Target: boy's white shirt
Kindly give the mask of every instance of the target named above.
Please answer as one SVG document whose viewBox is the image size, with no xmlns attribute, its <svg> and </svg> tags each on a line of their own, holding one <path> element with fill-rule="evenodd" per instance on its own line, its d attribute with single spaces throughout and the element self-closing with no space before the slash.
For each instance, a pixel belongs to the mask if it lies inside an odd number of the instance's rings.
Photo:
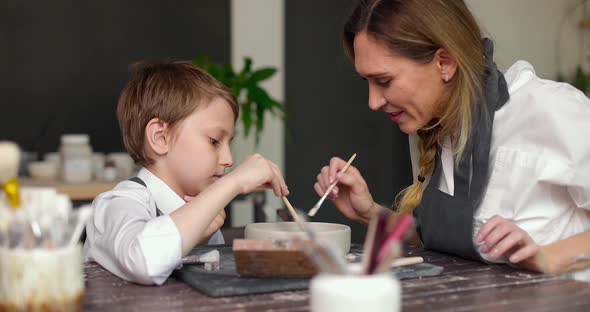
<svg viewBox="0 0 590 312">
<path fill-rule="evenodd" d="M 485 222 L 495 214 L 513 222 L 527 232 L 537 244 L 544 245 L 590 230 L 590 141 L 588 134 L 590 115 L 590 100 L 582 93 L 568 85 L 538 78 L 532 66 L 528 62 L 520 61 L 509 68 L 505 75 L 509 87 L 510 99 L 495 115 L 492 136 L 489 167 L 490 180 L 484 197 L 474 216 L 474 237 Z M 450 195 L 454 195 L 454 158 L 448 138 L 443 144 L 441 153 L 442 171 L 439 190 Z M 409 137 L 413 173 L 416 180 L 418 170 L 417 135 L 412 133 Z M 479 253 L 485 260 L 502 263 L 506 259 L 492 259 L 486 254 Z"/>
<path fill-rule="evenodd" d="M 84 246 L 84 256 L 87 261 L 95 261 L 112 273 L 126 280 L 143 284 L 154 284 L 161 285 L 168 278 L 172 271 L 181 265 L 182 251 L 180 234 L 175 224 L 169 216 L 172 212 L 187 203 L 165 183 L 146 168 L 142 168 L 137 175 L 141 179 L 145 182 L 146 187 L 132 181 L 123 181 L 117 184 L 113 190 L 101 194 L 93 200 L 94 216 L 86 224 L 87 237 Z M 224 244 L 223 236 L 219 230 L 209 240 L 208 244 Z M 157 217 L 156 207 L 162 212 L 162 216 Z"/>
</svg>

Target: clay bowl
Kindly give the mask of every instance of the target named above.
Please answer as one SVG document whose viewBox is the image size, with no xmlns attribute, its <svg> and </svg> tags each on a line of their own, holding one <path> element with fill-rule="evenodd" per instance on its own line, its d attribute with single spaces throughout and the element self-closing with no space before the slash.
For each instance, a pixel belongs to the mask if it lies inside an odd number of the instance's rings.
<svg viewBox="0 0 590 312">
<path fill-rule="evenodd" d="M 246 225 L 245 230 L 245 239 L 270 240 L 290 240 L 296 236 L 302 239 L 309 239 L 306 235 L 295 222 L 279 222 L 273 223 L 270 222 L 266 223 L 254 223 Z M 308 224 L 313 231 L 315 231 L 318 239 L 331 245 L 344 256 L 349 253 L 351 240 L 351 230 L 349 226 L 341 224 L 316 222 L 308 222 Z"/>
</svg>

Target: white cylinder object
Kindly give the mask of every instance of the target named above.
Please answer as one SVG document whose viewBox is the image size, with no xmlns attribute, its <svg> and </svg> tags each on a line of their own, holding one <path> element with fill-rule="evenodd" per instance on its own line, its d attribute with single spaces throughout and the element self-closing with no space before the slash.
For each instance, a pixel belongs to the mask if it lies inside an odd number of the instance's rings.
<svg viewBox="0 0 590 312">
<path fill-rule="evenodd" d="M 311 281 L 310 288 L 311 300 L 311 312 L 318 312 L 334 311 L 343 312 L 386 312 L 400 311 L 401 293 L 400 281 L 391 272 L 386 272 L 381 274 L 371 275 L 360 275 L 356 274 L 346 275 L 321 274 L 314 277 Z"/>
</svg>

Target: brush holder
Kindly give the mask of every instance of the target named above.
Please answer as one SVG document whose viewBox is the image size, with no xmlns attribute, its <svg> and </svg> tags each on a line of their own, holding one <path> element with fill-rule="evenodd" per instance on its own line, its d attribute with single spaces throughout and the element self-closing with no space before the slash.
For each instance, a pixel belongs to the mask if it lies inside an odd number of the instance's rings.
<svg viewBox="0 0 590 312">
<path fill-rule="evenodd" d="M 80 244 L 53 249 L 7 249 L 0 246 L 0 311 L 83 311 L 84 282 Z"/>
<path fill-rule="evenodd" d="M 369 311 L 374 312 L 391 312 L 400 311 L 401 307 L 401 288 L 399 280 L 391 272 L 387 272 L 371 275 L 359 275 L 360 267 L 350 268 L 356 273 L 345 275 L 320 274 L 312 278 L 310 285 L 310 294 L 311 312 L 335 311 L 342 312 L 365 312 Z"/>
</svg>

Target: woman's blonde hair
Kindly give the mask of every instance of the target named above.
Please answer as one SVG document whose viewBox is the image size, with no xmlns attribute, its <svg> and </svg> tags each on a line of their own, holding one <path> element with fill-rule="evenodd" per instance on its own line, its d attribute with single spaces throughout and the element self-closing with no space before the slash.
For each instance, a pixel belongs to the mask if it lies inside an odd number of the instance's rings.
<svg viewBox="0 0 590 312">
<path fill-rule="evenodd" d="M 437 146 L 441 146 L 443 138 L 449 136 L 453 143 L 456 161 L 460 159 L 470 134 L 474 101 L 476 97 L 481 91 L 481 79 L 484 69 L 483 44 L 479 26 L 463 0 L 359 0 L 344 27 L 343 42 L 348 56 L 354 61 L 354 39 L 357 33 L 366 32 L 374 37 L 392 52 L 423 64 L 431 62 L 439 48 L 445 49 L 457 61 L 457 70 L 453 78 L 445 84 L 445 88 L 437 106 L 439 119 L 431 121 L 425 128 L 418 130 L 419 168 L 419 178 L 411 185 L 399 193 L 394 204 L 400 212 L 410 213 L 418 206 L 422 198 L 424 177 L 432 174 L 434 169 Z"/>
</svg>

